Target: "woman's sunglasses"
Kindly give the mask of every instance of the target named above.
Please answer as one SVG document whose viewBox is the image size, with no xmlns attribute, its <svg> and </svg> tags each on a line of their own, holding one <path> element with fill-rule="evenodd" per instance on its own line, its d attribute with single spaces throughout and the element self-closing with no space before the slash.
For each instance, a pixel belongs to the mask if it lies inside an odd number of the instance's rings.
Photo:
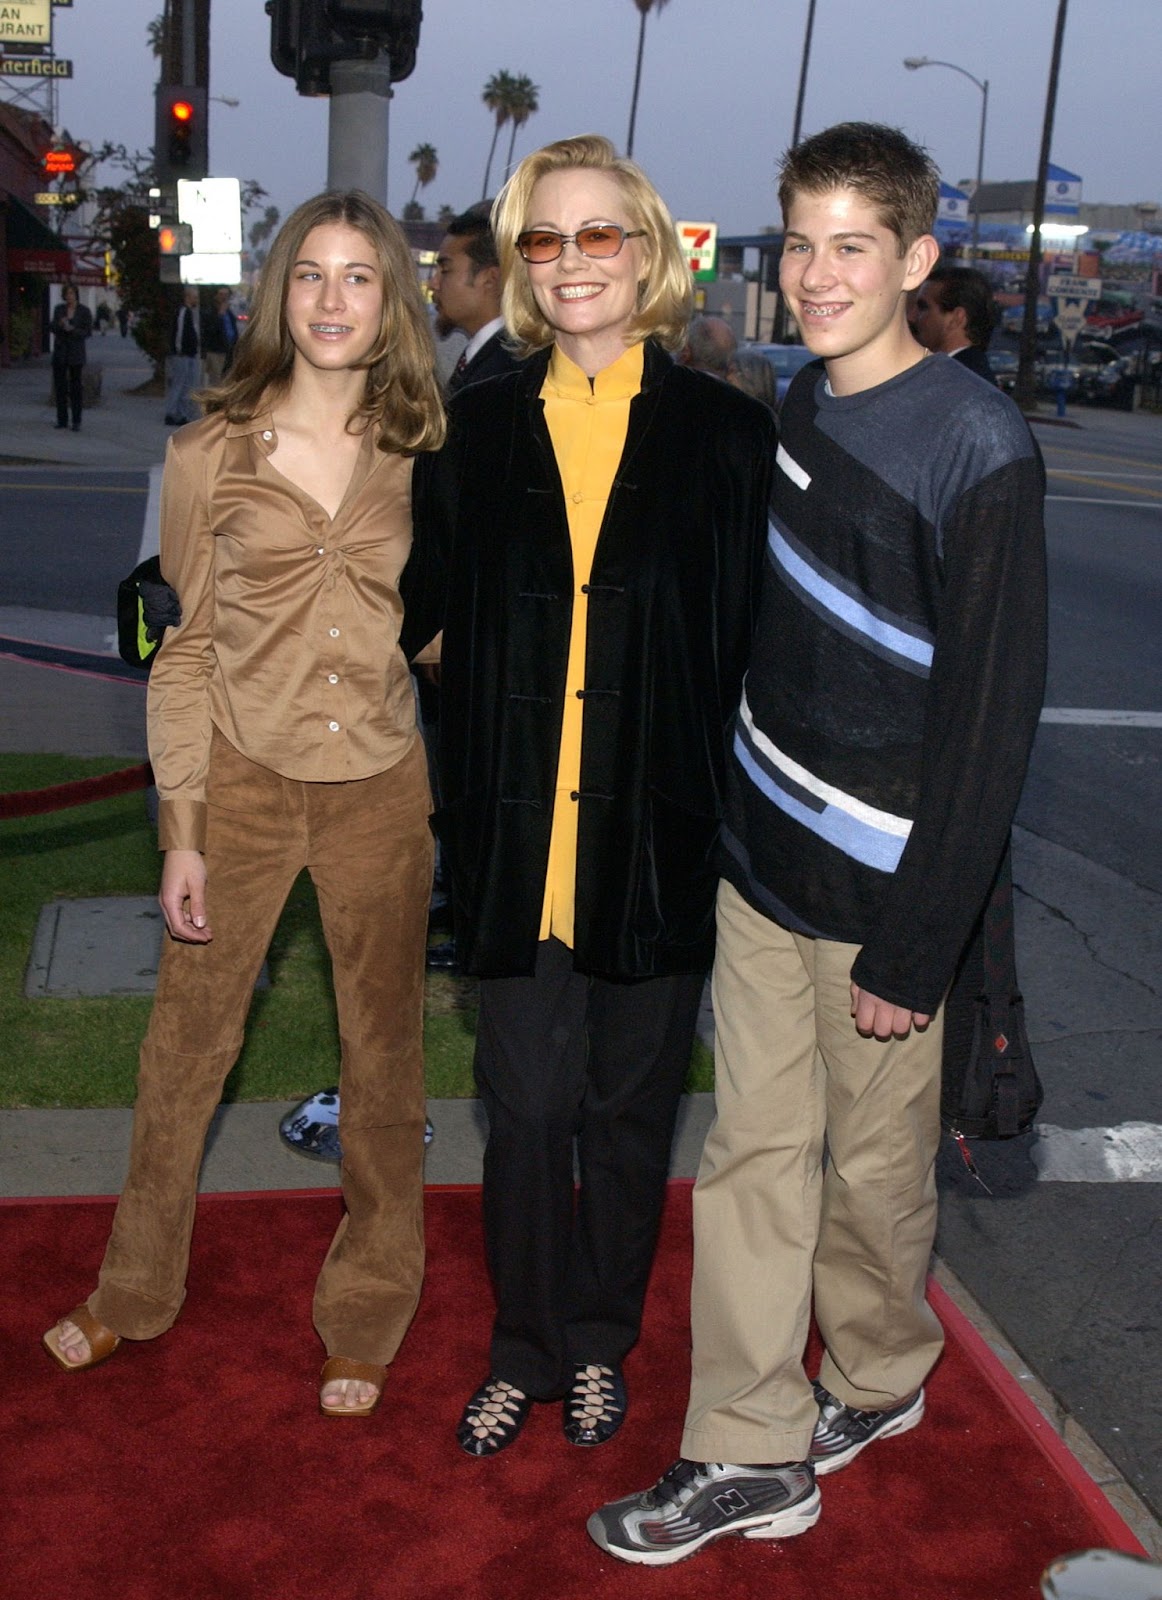
<svg viewBox="0 0 1162 1600">
<path fill-rule="evenodd" d="M 542 229 L 529 230 L 518 235 L 516 242 L 519 253 L 527 263 L 544 264 L 558 259 L 567 243 L 574 242 L 582 255 L 595 259 L 608 259 L 618 255 L 627 239 L 645 236 L 645 230 L 626 230 L 617 225 L 607 224 L 583 228 L 573 235 L 564 235 L 554 230 Z"/>
</svg>

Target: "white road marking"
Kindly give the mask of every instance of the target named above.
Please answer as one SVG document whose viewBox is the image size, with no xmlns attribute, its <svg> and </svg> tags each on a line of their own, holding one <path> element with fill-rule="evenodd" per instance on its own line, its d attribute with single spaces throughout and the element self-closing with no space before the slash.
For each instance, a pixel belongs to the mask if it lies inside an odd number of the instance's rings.
<svg viewBox="0 0 1162 1600">
<path fill-rule="evenodd" d="M 1162 712 L 1058 707 L 1044 707 L 1039 720 L 1044 723 L 1080 726 L 1116 726 L 1154 728 L 1162 728 Z"/>
<path fill-rule="evenodd" d="M 1162 1123 L 1126 1122 L 1113 1127 L 1066 1129 L 1047 1124 L 1039 1125 L 1038 1138 L 1029 1153 L 1041 1181 L 1076 1182 L 1145 1182 L 1162 1183 Z"/>
<path fill-rule="evenodd" d="M 162 464 L 156 464 L 149 469 L 149 485 L 138 555 L 138 564 L 159 552 L 160 526 L 160 500 L 162 477 L 164 468 Z"/>
<path fill-rule="evenodd" d="M 1162 510 L 1162 502 L 1146 501 L 1131 499 L 1084 497 L 1064 494 L 1046 494 L 1045 502 L 1056 501 L 1077 505 L 1117 506 L 1126 508 Z M 1127 490 L 1128 495 L 1134 491 Z"/>
</svg>

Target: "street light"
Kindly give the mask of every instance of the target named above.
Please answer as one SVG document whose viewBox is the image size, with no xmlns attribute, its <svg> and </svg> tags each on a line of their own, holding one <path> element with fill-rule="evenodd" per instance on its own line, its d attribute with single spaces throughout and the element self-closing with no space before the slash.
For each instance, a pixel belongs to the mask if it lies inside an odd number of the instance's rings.
<svg viewBox="0 0 1162 1600">
<path fill-rule="evenodd" d="M 982 185 L 989 88 L 988 80 L 980 80 L 965 69 L 953 63 L 921 56 L 905 58 L 903 64 L 907 70 L 916 70 L 929 66 L 945 67 L 958 73 L 973 83 L 982 92 L 982 100 L 976 180 L 976 191 L 973 198 L 973 219 L 971 241 L 971 264 L 975 266 L 978 252 L 980 190 Z"/>
</svg>

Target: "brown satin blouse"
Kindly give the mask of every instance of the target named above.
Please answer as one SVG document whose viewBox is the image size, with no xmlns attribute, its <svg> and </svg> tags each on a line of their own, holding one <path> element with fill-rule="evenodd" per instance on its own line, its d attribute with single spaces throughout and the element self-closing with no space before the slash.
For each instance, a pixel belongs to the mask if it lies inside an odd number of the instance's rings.
<svg viewBox="0 0 1162 1600">
<path fill-rule="evenodd" d="M 184 428 L 169 441 L 162 487 L 160 553 L 162 571 L 179 596 L 184 620 L 166 633 L 151 672 L 148 691 L 148 743 L 160 800 L 159 847 L 204 849 L 206 772 L 212 724 L 247 758 L 288 778 L 314 782 L 349 781 L 380 773 L 400 761 L 416 736 L 413 689 L 399 640 L 403 609 L 397 586 L 411 547 L 411 459 L 376 449 L 374 428 L 365 435 L 346 494 L 333 521 L 309 495 L 281 474 L 268 458 L 278 445 L 273 420 L 268 413 L 231 425 L 219 413 Z"/>
</svg>

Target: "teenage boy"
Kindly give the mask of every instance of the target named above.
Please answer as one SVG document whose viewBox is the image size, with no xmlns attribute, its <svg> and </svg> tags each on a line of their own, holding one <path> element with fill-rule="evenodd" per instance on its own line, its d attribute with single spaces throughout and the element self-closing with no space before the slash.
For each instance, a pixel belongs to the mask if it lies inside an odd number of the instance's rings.
<svg viewBox="0 0 1162 1600">
<path fill-rule="evenodd" d="M 856 122 L 811 137 L 785 156 L 779 191 L 786 231 L 780 285 L 805 341 L 822 360 L 798 374 L 783 406 L 761 615 L 737 725 L 724 831 L 714 988 L 717 1111 L 694 1190 L 693 1378 L 680 1459 L 651 1489 L 604 1506 L 587 1524 L 596 1543 L 625 1561 L 668 1565 L 727 1532 L 769 1539 L 805 1532 L 821 1514 L 816 1476 L 847 1466 L 869 1443 L 911 1430 L 923 1416 L 925 1379 L 941 1351 L 942 1330 L 924 1295 L 935 1224 L 942 997 L 992 882 L 1017 804 L 1042 699 L 1046 635 L 1042 468 L 1030 434 L 1014 404 L 951 361 L 928 358 L 906 324 L 906 297 L 933 269 L 937 174 L 927 155 L 894 129 Z M 812 1297 L 825 1353 L 814 1385 L 802 1368 Z"/>
</svg>

